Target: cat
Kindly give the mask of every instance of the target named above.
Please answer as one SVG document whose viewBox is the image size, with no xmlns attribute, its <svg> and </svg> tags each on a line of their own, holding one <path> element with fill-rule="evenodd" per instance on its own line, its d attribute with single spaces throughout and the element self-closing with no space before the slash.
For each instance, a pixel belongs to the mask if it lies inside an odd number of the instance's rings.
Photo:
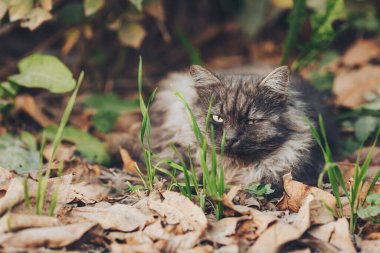
<svg viewBox="0 0 380 253">
<path fill-rule="evenodd" d="M 205 132 L 205 124 L 211 96 L 213 98 L 210 119 L 215 131 L 215 147 L 220 147 L 224 130 L 226 132 L 224 161 L 225 179 L 227 184 L 239 184 L 246 186 L 256 182 L 265 184 L 269 183 L 276 189 L 282 189 L 282 178 L 284 174 L 291 173 L 295 179 L 310 185 L 315 185 L 323 164 L 323 158 L 310 129 L 310 122 L 315 126 L 317 117 L 321 104 L 313 88 L 301 78 L 290 73 L 290 69 L 286 66 L 282 66 L 275 69 L 267 75 L 254 74 L 214 73 L 200 66 L 192 65 L 188 73 L 173 73 L 159 83 L 159 91 L 150 109 L 151 129 L 151 149 L 160 158 L 169 158 L 178 161 L 178 156 L 169 145 L 174 144 L 182 155 L 186 158 L 190 144 L 192 160 L 199 172 L 201 171 L 198 160 L 200 148 L 197 143 L 186 109 L 180 100 L 174 94 L 175 90 L 184 96 L 196 118 L 201 130 Z M 216 148 L 219 153 L 221 148 Z M 131 145 L 135 145 L 136 139 Z"/>
</svg>

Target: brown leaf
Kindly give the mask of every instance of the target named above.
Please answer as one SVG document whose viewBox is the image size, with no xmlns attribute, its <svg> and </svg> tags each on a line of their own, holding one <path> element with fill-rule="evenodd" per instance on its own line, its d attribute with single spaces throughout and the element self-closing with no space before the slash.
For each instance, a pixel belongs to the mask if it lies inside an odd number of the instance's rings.
<svg viewBox="0 0 380 253">
<path fill-rule="evenodd" d="M 373 252 L 374 253 L 379 252 L 380 246 L 380 240 L 364 240 L 360 242 L 361 252 L 365 253 L 369 253 Z"/>
<path fill-rule="evenodd" d="M 65 161 L 70 160 L 73 156 L 76 150 L 76 146 L 74 145 L 59 144 L 57 149 L 55 159 L 58 161 Z M 53 153 L 54 147 L 53 143 L 50 143 L 45 146 L 45 147 L 43 154 L 46 159 L 49 159 Z"/>
<path fill-rule="evenodd" d="M 207 226 L 207 220 L 205 215 L 201 208 L 193 203 L 186 197 L 177 192 L 166 191 L 161 194 L 164 199 L 162 200 L 156 197 L 158 195 L 150 195 L 154 197 L 148 199 L 148 208 L 158 213 L 167 223 L 172 225 L 179 224 L 184 232 L 189 231 L 199 231 L 203 233 Z"/>
<path fill-rule="evenodd" d="M 299 208 L 301 207 L 304 200 L 310 193 L 316 198 L 314 199 L 320 200 L 324 202 L 332 208 L 336 208 L 336 201 L 335 197 L 331 194 L 316 187 L 309 186 L 299 182 L 292 180 L 291 174 L 287 174 L 283 176 L 284 182 L 284 189 L 285 193 L 283 197 L 278 204 L 279 208 L 283 210 L 288 209 L 294 212 L 298 212 Z"/>
<path fill-rule="evenodd" d="M 130 232 L 136 229 L 141 229 L 149 222 L 153 222 L 153 217 L 144 214 L 135 207 L 121 204 L 116 204 L 109 207 L 81 207 L 75 208 L 71 211 L 71 215 L 81 217 L 91 221 L 99 223 L 103 229 L 109 229 L 122 231 L 126 232 Z"/>
<path fill-rule="evenodd" d="M 58 225 L 59 223 L 58 219 L 54 217 L 46 216 L 33 215 L 19 214 L 11 214 L 9 215 L 4 215 L 0 220 L 0 234 L 3 233 L 11 231 L 16 231 L 22 229 L 36 227 L 50 227 Z"/>
<path fill-rule="evenodd" d="M 146 35 L 146 32 L 143 26 L 137 23 L 129 23 L 125 25 L 121 27 L 121 28 L 118 32 L 118 37 L 122 44 L 135 48 L 139 48 L 140 47 L 142 42 Z"/>
<path fill-rule="evenodd" d="M 358 70 L 344 71 L 337 74 L 334 80 L 333 89 L 333 93 L 335 97 L 335 104 L 339 106 L 350 108 L 357 108 L 366 103 L 365 94 L 369 92 L 376 93 L 379 85 L 378 80 L 380 80 L 380 67 L 373 65 L 367 65 Z"/>
<path fill-rule="evenodd" d="M 210 253 L 215 252 L 213 248 L 209 245 L 205 245 L 201 246 L 198 246 L 191 249 L 183 250 L 179 250 L 178 253 Z M 229 251 L 229 252 L 233 253 L 230 251 Z"/>
<path fill-rule="evenodd" d="M 80 201 L 86 204 L 92 204 L 100 201 L 106 198 L 108 193 L 108 189 L 106 189 L 103 185 L 97 184 L 90 184 L 86 182 L 83 182 L 72 185 L 72 190 L 70 195 L 68 198 L 71 200 L 68 202 L 73 202 Z"/>
<path fill-rule="evenodd" d="M 29 28 L 32 32 L 34 30 L 44 22 L 49 20 L 53 17 L 51 13 L 45 9 L 37 7 L 32 10 L 26 15 L 22 21 L 20 26 L 25 28 Z"/>
<path fill-rule="evenodd" d="M 77 28 L 70 28 L 65 34 L 65 41 L 63 46 L 61 50 L 62 55 L 64 56 L 68 54 L 73 48 L 77 43 L 80 37 L 81 33 L 81 31 Z"/>
<path fill-rule="evenodd" d="M 336 221 L 334 231 L 332 234 L 330 241 L 331 244 L 340 249 L 344 252 L 351 253 L 351 252 L 355 253 L 356 251 L 354 246 L 351 240 L 349 229 L 349 225 L 346 219 L 345 218 L 341 218 Z"/>
<path fill-rule="evenodd" d="M 16 97 L 15 104 L 17 110 L 21 110 L 28 114 L 31 117 L 39 124 L 44 127 L 46 127 L 49 125 L 54 125 L 55 123 L 48 118 L 42 111 L 41 109 L 36 103 L 33 97 L 29 95 L 20 95 Z"/>
<path fill-rule="evenodd" d="M 294 240 L 298 239 L 304 232 L 288 224 L 281 222 L 277 222 L 268 228 L 257 240 L 254 245 L 249 248 L 247 252 L 253 253 L 260 252 L 271 253 L 275 253 L 280 252 L 281 248 L 287 243 Z"/>
<path fill-rule="evenodd" d="M 206 235 L 205 237 L 215 243 L 217 243 L 223 245 L 229 245 L 238 243 L 239 239 L 240 238 L 236 236 L 238 225 L 240 223 L 247 220 L 251 220 L 252 218 L 245 216 L 241 217 L 230 217 L 222 219 L 216 222 L 214 226 L 210 229 L 208 230 Z"/>
<path fill-rule="evenodd" d="M 354 43 L 345 53 L 342 57 L 341 60 L 343 64 L 349 67 L 353 67 L 356 65 L 363 65 L 367 63 L 372 59 L 378 59 L 380 55 L 380 46 L 378 42 L 374 40 L 366 40 L 360 39 Z"/>
<path fill-rule="evenodd" d="M 87 232 L 95 227 L 97 223 L 88 222 L 86 223 L 80 223 L 68 225 L 54 227 L 42 228 L 32 228 L 20 231 L 21 232 L 10 234 L 5 238 L 0 238 L 0 243 L 3 247 L 24 248 L 31 248 L 46 247 L 50 248 L 63 247 L 69 245 L 78 240 Z"/>
<path fill-rule="evenodd" d="M 136 163 L 131 157 L 126 149 L 121 148 L 120 150 L 120 154 L 123 162 L 123 170 L 130 173 L 137 175 L 138 174 L 136 170 Z"/>
</svg>

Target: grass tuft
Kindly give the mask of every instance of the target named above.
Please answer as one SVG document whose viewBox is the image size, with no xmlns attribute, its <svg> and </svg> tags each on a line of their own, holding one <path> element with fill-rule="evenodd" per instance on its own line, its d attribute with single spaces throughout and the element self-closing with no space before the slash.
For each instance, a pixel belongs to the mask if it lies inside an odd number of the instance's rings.
<svg viewBox="0 0 380 253">
<path fill-rule="evenodd" d="M 325 160 L 325 165 L 318 181 L 318 186 L 322 189 L 323 177 L 327 172 L 333 192 L 333 194 L 337 202 L 338 208 L 337 212 L 334 212 L 332 207 L 327 206 L 328 210 L 333 211 L 334 214 L 340 217 L 343 217 L 343 207 L 340 199 L 339 186 L 343 191 L 348 200 L 350 207 L 350 233 L 353 234 L 357 223 L 358 211 L 365 201 L 368 195 L 374 187 L 377 181 L 380 177 L 380 171 L 375 175 L 370 184 L 369 188 L 365 194 L 364 200 L 360 198 L 362 193 L 365 180 L 372 156 L 374 148 L 376 147 L 380 132 L 380 125 L 377 129 L 375 139 L 371 148 L 367 155 L 365 161 L 361 166 L 359 163 L 359 159 L 356 160 L 353 182 L 348 190 L 346 186 L 341 172 L 339 167 L 333 160 L 330 147 L 327 138 L 322 116 L 320 114 L 318 119 L 321 135 L 318 132 L 313 124 L 309 122 L 310 127 L 313 135 L 321 149 Z"/>
</svg>

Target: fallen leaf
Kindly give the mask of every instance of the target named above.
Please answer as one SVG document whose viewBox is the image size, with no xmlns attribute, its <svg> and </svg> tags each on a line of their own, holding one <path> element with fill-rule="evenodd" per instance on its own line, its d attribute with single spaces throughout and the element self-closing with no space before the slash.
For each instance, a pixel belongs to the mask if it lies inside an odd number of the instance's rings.
<svg viewBox="0 0 380 253">
<path fill-rule="evenodd" d="M 72 185 L 72 189 L 71 194 L 69 197 L 70 200 L 70 204 L 72 202 L 80 201 L 86 204 L 92 204 L 100 201 L 106 198 L 107 196 L 108 190 L 103 186 L 99 184 L 90 184 L 86 182 L 83 182 Z"/>
<path fill-rule="evenodd" d="M 227 245 L 229 246 L 224 246 L 220 248 L 213 251 L 213 252 L 218 253 L 239 253 L 239 249 L 238 245 Z"/>
<path fill-rule="evenodd" d="M 158 213 L 169 224 L 179 224 L 184 232 L 189 231 L 199 231 L 203 233 L 207 226 L 207 220 L 204 213 L 201 208 L 193 203 L 186 197 L 176 192 L 166 191 L 162 193 L 163 200 L 157 198 L 157 195 L 151 195 L 155 198 L 148 198 L 148 208 Z"/>
<path fill-rule="evenodd" d="M 283 197 L 278 204 L 279 208 L 283 210 L 288 209 L 294 212 L 298 212 L 299 208 L 301 207 L 304 200 L 309 194 L 312 194 L 316 200 L 320 200 L 325 203 L 332 208 L 336 208 L 336 201 L 335 197 L 331 194 L 316 187 L 306 185 L 302 183 L 293 180 L 290 174 L 286 174 L 283 178 L 284 180 L 284 189 L 285 193 Z"/>
<path fill-rule="evenodd" d="M 201 246 L 198 246 L 191 249 L 183 250 L 179 250 L 178 253 L 207 253 L 220 252 L 218 251 L 214 251 L 213 247 L 209 245 L 205 245 Z M 228 251 L 231 253 L 234 251 Z"/>
<path fill-rule="evenodd" d="M 98 11 L 104 6 L 105 2 L 105 0 L 85 0 L 84 3 L 84 11 L 86 16 L 89 16 L 96 13 Z"/>
<path fill-rule="evenodd" d="M 55 159 L 58 161 L 65 161 L 70 160 L 73 156 L 76 150 L 76 146 L 72 145 L 68 145 L 64 144 L 60 143 L 62 144 L 59 144 L 56 150 L 56 151 Z M 46 145 L 44 150 L 43 153 L 45 159 L 49 159 L 52 155 L 54 149 L 54 145 L 51 143 L 50 143 Z"/>
<path fill-rule="evenodd" d="M 135 48 L 139 48 L 140 47 L 142 42 L 146 35 L 146 32 L 143 26 L 137 23 L 129 23 L 123 26 L 122 26 L 120 30 L 118 30 L 118 37 L 122 44 Z"/>
<path fill-rule="evenodd" d="M 248 250 L 247 252 L 252 253 L 260 252 L 271 253 L 275 253 L 280 252 L 281 248 L 287 243 L 291 241 L 295 240 L 301 237 L 304 232 L 288 224 L 281 222 L 277 222 L 270 226 L 257 240 Z"/>
<path fill-rule="evenodd" d="M 365 96 L 368 92 L 376 93 L 378 89 L 379 85 L 380 75 L 380 67 L 375 65 L 367 65 L 357 70 L 343 71 L 337 74 L 334 80 L 333 89 L 333 93 L 335 97 L 335 104 L 339 106 L 350 108 L 352 109 L 357 108 L 366 103 Z"/>
<path fill-rule="evenodd" d="M 360 244 L 361 252 L 366 253 L 378 253 L 380 248 L 380 240 L 364 240 L 360 242 Z"/>
<path fill-rule="evenodd" d="M 26 229 L 16 233 L 11 234 L 5 238 L 0 239 L 0 243 L 2 247 L 23 248 L 32 248 L 45 247 L 52 248 L 63 247 L 69 245 L 78 240 L 82 238 L 83 235 L 96 226 L 97 223 L 87 222 L 85 223 L 80 223 L 61 226 L 44 228 L 34 228 Z"/>
<path fill-rule="evenodd" d="M 39 0 L 39 2 L 43 8 L 50 11 L 52 9 L 53 5 L 53 0 Z"/>
<path fill-rule="evenodd" d="M 32 9 L 23 19 L 20 26 L 26 28 L 30 28 L 28 29 L 32 31 L 34 30 L 44 22 L 49 20 L 53 17 L 51 13 L 47 10 L 42 8 L 37 7 L 37 8 Z"/>
<path fill-rule="evenodd" d="M 351 253 L 351 252 L 355 253 L 356 251 L 354 246 L 351 240 L 349 229 L 349 225 L 346 219 L 345 218 L 341 218 L 336 221 L 334 231 L 331 236 L 330 243 L 344 252 Z"/>
<path fill-rule="evenodd" d="M 138 174 L 136 170 L 136 163 L 131 157 L 126 149 L 121 148 L 120 150 L 120 154 L 123 162 L 123 170 L 130 173 L 138 175 L 136 174 Z"/>
<path fill-rule="evenodd" d="M 0 234 L 2 233 L 16 231 L 22 229 L 36 227 L 50 227 L 55 226 L 59 224 L 59 220 L 57 218 L 48 216 L 31 215 L 21 214 L 13 214 L 5 215 L 0 219 Z"/>
<path fill-rule="evenodd" d="M 32 10 L 33 6 L 33 0 L 13 0 L 9 1 L 9 20 L 12 22 L 22 19 Z"/>
<path fill-rule="evenodd" d="M 223 245 L 228 245 L 235 244 L 239 242 L 239 237 L 236 236 L 238 225 L 240 223 L 247 220 L 251 220 L 252 218 L 245 216 L 241 217 L 230 217 L 222 219 L 216 222 L 214 226 L 206 232 L 205 238 L 212 241 L 213 242 Z"/>
<path fill-rule="evenodd" d="M 87 219 L 87 220 L 99 223 L 103 229 L 109 229 L 122 231 L 126 232 L 130 232 L 136 229 L 141 229 L 148 223 L 153 221 L 153 217 L 144 214 L 135 207 L 121 204 L 116 204 L 110 207 L 79 207 L 75 208 L 71 211 L 71 215 Z"/>
<path fill-rule="evenodd" d="M 81 32 L 79 28 L 70 28 L 65 34 L 65 41 L 63 46 L 61 50 L 62 55 L 67 55 L 73 48 L 77 43 L 80 37 L 81 33 Z"/>
<path fill-rule="evenodd" d="M 17 110 L 21 110 L 28 114 L 31 117 L 39 124 L 44 127 L 46 127 L 49 125 L 54 125 L 55 123 L 51 120 L 43 113 L 41 109 L 37 104 L 32 96 L 28 95 L 20 95 L 16 97 L 15 104 Z"/>
<path fill-rule="evenodd" d="M 357 65 L 363 65 L 367 63 L 371 60 L 374 59 L 378 59 L 380 55 L 380 46 L 378 42 L 374 40 L 369 40 L 359 39 L 348 49 L 342 57 L 341 62 L 345 65 L 349 67 L 353 67 Z"/>
</svg>

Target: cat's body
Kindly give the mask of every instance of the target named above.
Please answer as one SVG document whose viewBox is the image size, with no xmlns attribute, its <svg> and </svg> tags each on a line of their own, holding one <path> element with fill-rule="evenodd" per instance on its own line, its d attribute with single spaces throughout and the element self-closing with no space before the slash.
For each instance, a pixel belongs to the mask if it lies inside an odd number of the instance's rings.
<svg viewBox="0 0 380 253">
<path fill-rule="evenodd" d="M 170 75 L 159 84 L 159 90 L 151 109 L 150 117 L 152 122 L 151 141 L 153 152 L 161 158 L 179 159 L 172 149 L 170 143 L 175 144 L 180 152 L 186 157 L 189 144 L 192 149 L 192 158 L 197 167 L 198 153 L 200 149 L 197 144 L 186 109 L 178 98 L 174 94 L 175 89 L 184 96 L 193 111 L 203 132 L 210 98 L 214 98 L 211 110 L 211 123 L 215 129 L 215 140 L 216 146 L 220 147 L 223 131 L 226 131 L 226 141 L 224 161 L 225 176 L 227 183 L 238 183 L 246 186 L 254 182 L 270 183 L 281 187 L 282 176 L 290 171 L 295 178 L 308 184 L 315 184 L 323 164 L 322 157 L 305 119 L 305 115 L 315 124 L 319 104 L 312 101 L 317 97 L 310 85 L 297 77 L 290 78 L 289 68 L 285 67 L 278 68 L 268 75 L 244 74 L 214 74 L 199 66 L 193 66 L 188 73 L 174 73 Z"/>
</svg>

